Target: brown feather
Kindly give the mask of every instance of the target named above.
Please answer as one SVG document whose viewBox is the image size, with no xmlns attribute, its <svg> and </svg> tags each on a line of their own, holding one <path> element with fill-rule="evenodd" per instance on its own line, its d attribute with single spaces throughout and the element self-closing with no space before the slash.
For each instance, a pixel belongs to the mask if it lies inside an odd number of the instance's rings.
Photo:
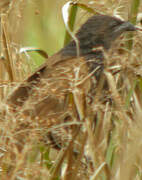
<svg viewBox="0 0 142 180">
<path fill-rule="evenodd" d="M 18 120 L 23 119 L 29 123 L 31 119 L 38 123 L 38 127 L 42 129 L 50 127 L 54 124 L 54 125 L 61 124 L 61 122 L 76 121 L 84 120 L 85 116 L 85 109 L 89 104 L 85 104 L 86 96 L 91 89 L 91 98 L 94 97 L 96 86 L 97 88 L 96 81 L 100 83 L 102 73 L 104 68 L 104 50 L 108 51 L 115 39 L 120 36 L 123 32 L 130 31 L 135 31 L 137 28 L 130 23 L 126 22 L 114 17 L 102 15 L 97 15 L 92 17 L 84 24 L 76 34 L 76 36 L 79 42 L 79 53 L 80 57 L 77 56 L 76 43 L 72 40 L 69 44 L 54 55 L 47 59 L 46 63 L 42 65 L 17 88 L 8 98 L 7 102 L 10 106 L 13 112 L 16 112 L 16 118 L 18 114 Z M 70 126 L 67 133 L 68 135 L 72 134 L 74 133 L 68 133 L 74 129 L 73 126 Z M 91 111 L 91 107 L 89 105 L 89 116 L 93 114 Z M 69 98 L 71 94 L 73 101 L 71 104 Z M 50 137 L 53 137 L 53 132 L 49 133 Z M 65 130 L 64 126 L 61 130 Z M 65 115 L 69 113 L 69 116 Z M 52 139 L 57 139 L 55 138 L 49 138 Z M 104 86 L 102 85 L 102 90 Z M 84 133 L 80 131 L 79 133 Z"/>
<path fill-rule="evenodd" d="M 56 115 L 62 112 L 65 106 L 65 100 L 67 95 L 77 89 L 79 90 L 80 94 L 87 94 L 90 88 L 90 78 L 84 79 L 87 77 L 88 73 L 88 66 L 87 66 L 83 57 L 77 58 L 79 59 L 74 58 L 70 59 L 64 59 L 60 56 L 57 54 L 48 59 L 47 62 L 43 65 L 17 88 L 8 99 L 8 102 L 12 107 L 17 108 L 22 107 L 22 108 L 26 113 L 33 117 L 38 116 L 46 117 L 47 119 L 47 114 L 53 114 L 53 112 L 56 112 Z M 55 56 L 58 57 L 58 62 L 57 59 L 53 62 L 52 60 L 55 60 Z"/>
</svg>

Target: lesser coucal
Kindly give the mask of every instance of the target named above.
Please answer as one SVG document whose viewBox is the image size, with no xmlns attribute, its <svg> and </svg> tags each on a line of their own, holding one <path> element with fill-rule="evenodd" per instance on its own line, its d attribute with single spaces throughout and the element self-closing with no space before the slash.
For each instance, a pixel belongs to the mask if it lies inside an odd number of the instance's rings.
<svg viewBox="0 0 142 180">
<path fill-rule="evenodd" d="M 103 50 L 108 51 L 115 39 L 120 36 L 123 32 L 130 31 L 135 31 L 136 27 L 129 22 L 118 19 L 118 18 L 105 15 L 95 15 L 90 18 L 84 23 L 76 34 L 79 44 L 79 54 L 77 54 L 77 49 L 76 42 L 73 40 L 66 46 L 58 52 L 52 56 L 48 58 L 46 62 L 42 65 L 17 88 L 9 97 L 7 101 L 14 110 L 22 111 L 29 116 L 33 118 L 46 119 L 55 118 L 57 119 L 64 115 L 67 110 L 68 112 L 67 97 L 68 94 L 72 93 L 75 100 L 75 104 L 82 103 L 82 95 L 87 95 L 90 90 L 92 86 L 92 82 L 91 77 L 95 77 L 96 81 L 101 81 L 100 76 L 104 68 L 104 59 Z M 83 118 L 82 111 L 82 106 L 81 104 L 78 110 L 81 118 Z"/>
</svg>

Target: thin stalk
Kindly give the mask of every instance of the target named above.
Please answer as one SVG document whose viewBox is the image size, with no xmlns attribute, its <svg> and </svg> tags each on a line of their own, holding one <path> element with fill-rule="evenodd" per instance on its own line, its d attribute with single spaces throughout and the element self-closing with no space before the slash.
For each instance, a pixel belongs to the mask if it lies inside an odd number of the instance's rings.
<svg viewBox="0 0 142 180">
<path fill-rule="evenodd" d="M 140 0 L 132 0 L 131 3 L 131 7 L 130 11 L 129 20 L 132 24 L 136 24 L 137 16 L 140 4 Z M 132 49 L 133 43 L 133 33 L 130 33 L 126 36 L 128 37 L 126 38 L 131 40 L 127 41 L 127 47 L 130 51 Z"/>
<path fill-rule="evenodd" d="M 70 10 L 69 17 L 68 25 L 71 31 L 73 31 L 76 17 L 78 8 L 78 5 L 77 4 L 73 4 Z M 64 46 L 67 44 L 68 44 L 68 43 L 71 39 L 71 37 L 67 30 L 66 31 L 65 33 Z"/>
</svg>

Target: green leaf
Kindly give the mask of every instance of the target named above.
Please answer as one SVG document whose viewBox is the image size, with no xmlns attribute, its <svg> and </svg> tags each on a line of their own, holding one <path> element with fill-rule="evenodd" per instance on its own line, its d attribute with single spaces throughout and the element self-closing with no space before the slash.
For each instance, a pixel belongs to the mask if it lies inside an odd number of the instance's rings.
<svg viewBox="0 0 142 180">
<path fill-rule="evenodd" d="M 47 55 L 46 51 L 43 50 L 38 48 L 26 47 L 24 47 L 20 49 L 20 53 L 29 52 L 34 52 L 34 51 L 40 54 L 42 57 L 47 58 L 48 58 L 48 53 Z"/>
</svg>

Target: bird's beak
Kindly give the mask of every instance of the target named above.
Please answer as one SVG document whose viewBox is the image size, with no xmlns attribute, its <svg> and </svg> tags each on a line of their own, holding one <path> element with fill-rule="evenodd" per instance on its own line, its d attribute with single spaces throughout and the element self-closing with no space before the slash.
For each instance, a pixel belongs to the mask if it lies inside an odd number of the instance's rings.
<svg viewBox="0 0 142 180">
<path fill-rule="evenodd" d="M 133 23 L 128 22 L 124 22 L 115 30 L 118 32 L 132 31 L 134 31 L 138 30 L 137 27 L 132 24 Z"/>
<path fill-rule="evenodd" d="M 120 27 L 119 31 L 120 30 L 131 31 L 142 31 L 142 28 L 134 25 L 132 23 L 128 22 L 124 22 Z"/>
<path fill-rule="evenodd" d="M 128 31 L 142 31 L 142 28 L 134 25 L 132 23 L 128 22 L 124 22 L 119 28 L 118 31 L 123 31 L 121 30 L 125 31 L 123 30 Z"/>
<path fill-rule="evenodd" d="M 126 31 L 136 31 L 137 29 L 132 23 L 128 22 L 124 22 L 122 25 L 122 28 Z"/>
</svg>

